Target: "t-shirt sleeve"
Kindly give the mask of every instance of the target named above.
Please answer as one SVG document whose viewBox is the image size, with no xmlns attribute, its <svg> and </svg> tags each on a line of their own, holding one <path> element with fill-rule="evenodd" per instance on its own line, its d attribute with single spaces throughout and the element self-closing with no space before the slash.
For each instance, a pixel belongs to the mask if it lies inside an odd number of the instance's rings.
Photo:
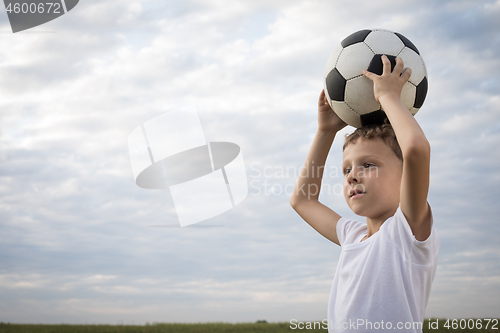
<svg viewBox="0 0 500 333">
<path fill-rule="evenodd" d="M 432 263 L 436 260 L 439 249 L 439 238 L 436 230 L 434 226 L 433 215 L 431 209 L 431 233 L 427 239 L 423 241 L 420 241 L 415 238 L 407 221 L 400 207 L 398 207 L 393 220 L 388 226 L 391 237 L 395 245 L 399 247 L 405 258 L 411 260 L 413 263 L 421 265 L 428 265 Z"/>
<path fill-rule="evenodd" d="M 342 246 L 346 244 L 353 243 L 358 236 L 361 231 L 366 230 L 366 224 L 358 221 L 345 218 L 342 217 L 338 220 L 336 228 L 337 236 L 339 240 L 340 245 Z"/>
<path fill-rule="evenodd" d="M 337 221 L 336 229 L 337 237 L 341 246 L 344 244 L 346 236 L 346 225 L 351 221 L 343 217 Z"/>
</svg>

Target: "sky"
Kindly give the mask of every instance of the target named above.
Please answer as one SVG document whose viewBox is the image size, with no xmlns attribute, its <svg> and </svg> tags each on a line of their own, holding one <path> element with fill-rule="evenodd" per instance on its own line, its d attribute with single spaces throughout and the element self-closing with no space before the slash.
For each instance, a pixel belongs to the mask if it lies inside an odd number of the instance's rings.
<svg viewBox="0 0 500 333">
<path fill-rule="evenodd" d="M 441 243 L 439 262 L 425 316 L 445 318 L 500 317 L 499 173 L 500 147 L 500 1 L 455 0 L 438 2 L 429 0 L 388 1 L 354 0 L 262 1 L 192 0 L 188 1 L 82 0 L 73 10 L 55 20 L 14 35 L 3 7 L 0 13 L 0 277 L 0 323 L 141 324 L 157 322 L 272 322 L 326 320 L 328 299 L 341 248 L 319 235 L 289 206 L 289 197 L 317 129 L 317 100 L 323 86 L 323 71 L 329 55 L 344 37 L 357 30 L 378 28 L 401 32 L 419 48 L 428 69 L 429 91 L 424 105 L 415 116 L 432 146 L 429 200 Z M 238 143 L 245 165 L 249 189 L 247 198 L 233 209 L 191 227 L 173 228 L 179 223 L 169 191 L 142 189 L 135 184 L 128 151 L 128 134 L 149 119 L 187 105 L 195 105 L 207 140 Z M 330 152 L 324 181 L 332 190 L 322 194 L 319 200 L 347 218 L 355 218 L 337 189 L 343 178 L 337 172 L 342 160 L 342 140 L 335 141 Z M 338 137 L 354 131 L 348 125 Z"/>
</svg>

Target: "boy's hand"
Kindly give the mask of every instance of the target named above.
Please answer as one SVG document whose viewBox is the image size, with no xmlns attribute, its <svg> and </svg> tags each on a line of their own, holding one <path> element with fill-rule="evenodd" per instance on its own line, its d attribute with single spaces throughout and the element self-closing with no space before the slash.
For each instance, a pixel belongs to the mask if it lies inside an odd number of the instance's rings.
<svg viewBox="0 0 500 333">
<path fill-rule="evenodd" d="M 364 70 L 362 74 L 374 82 L 374 91 L 375 99 L 380 103 L 381 103 L 380 99 L 385 97 L 400 98 L 403 85 L 407 82 L 411 75 L 411 69 L 408 68 L 402 73 L 404 66 L 403 60 L 397 56 L 396 60 L 396 64 L 393 71 L 391 73 L 391 65 L 387 56 L 383 55 L 381 59 L 383 63 L 383 72 L 381 76 L 371 72 Z"/>
<path fill-rule="evenodd" d="M 348 125 L 339 118 L 331 108 L 325 95 L 324 88 L 319 96 L 318 105 L 318 131 L 324 131 L 337 132 Z"/>
</svg>

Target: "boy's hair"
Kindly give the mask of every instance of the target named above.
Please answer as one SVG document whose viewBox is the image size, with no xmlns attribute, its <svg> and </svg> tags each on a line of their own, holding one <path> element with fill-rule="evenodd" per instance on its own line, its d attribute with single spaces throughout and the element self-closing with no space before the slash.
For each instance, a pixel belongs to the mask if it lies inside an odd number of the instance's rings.
<svg viewBox="0 0 500 333">
<path fill-rule="evenodd" d="M 390 146 L 398 158 L 403 162 L 402 152 L 398 142 L 394 131 L 391 125 L 386 123 L 382 125 L 371 125 L 358 128 L 352 133 L 348 135 L 346 135 L 345 142 L 343 146 L 343 152 L 349 144 L 354 144 L 359 138 L 368 139 L 381 138 L 384 142 Z"/>
</svg>

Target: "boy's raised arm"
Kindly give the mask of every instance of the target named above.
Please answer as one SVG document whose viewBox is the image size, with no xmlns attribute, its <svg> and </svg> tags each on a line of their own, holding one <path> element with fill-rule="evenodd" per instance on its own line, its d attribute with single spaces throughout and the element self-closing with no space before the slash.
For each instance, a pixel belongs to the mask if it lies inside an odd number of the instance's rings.
<svg viewBox="0 0 500 333">
<path fill-rule="evenodd" d="M 383 66 L 383 72 L 381 76 L 366 71 L 362 73 L 374 82 L 374 92 L 376 100 L 380 102 L 394 130 L 403 154 L 403 172 L 401 184 L 400 201 L 401 209 L 405 216 L 416 239 L 420 241 L 427 239 L 431 232 L 431 222 L 430 209 L 427 202 L 427 198 L 429 186 L 430 146 L 421 128 L 413 116 L 403 104 L 400 97 L 402 88 L 411 75 L 411 71 L 408 67 L 402 74 L 404 65 L 401 58 L 396 58 L 396 64 L 392 73 L 390 62 L 386 56 L 382 56 Z"/>
<path fill-rule="evenodd" d="M 336 231 L 336 223 L 342 217 L 318 201 L 325 162 L 336 134 L 340 130 L 347 125 L 333 112 L 327 101 L 323 90 L 320 95 L 318 103 L 318 129 L 294 190 L 290 200 L 290 204 L 299 215 L 318 232 L 326 238 L 340 246 Z"/>
</svg>

